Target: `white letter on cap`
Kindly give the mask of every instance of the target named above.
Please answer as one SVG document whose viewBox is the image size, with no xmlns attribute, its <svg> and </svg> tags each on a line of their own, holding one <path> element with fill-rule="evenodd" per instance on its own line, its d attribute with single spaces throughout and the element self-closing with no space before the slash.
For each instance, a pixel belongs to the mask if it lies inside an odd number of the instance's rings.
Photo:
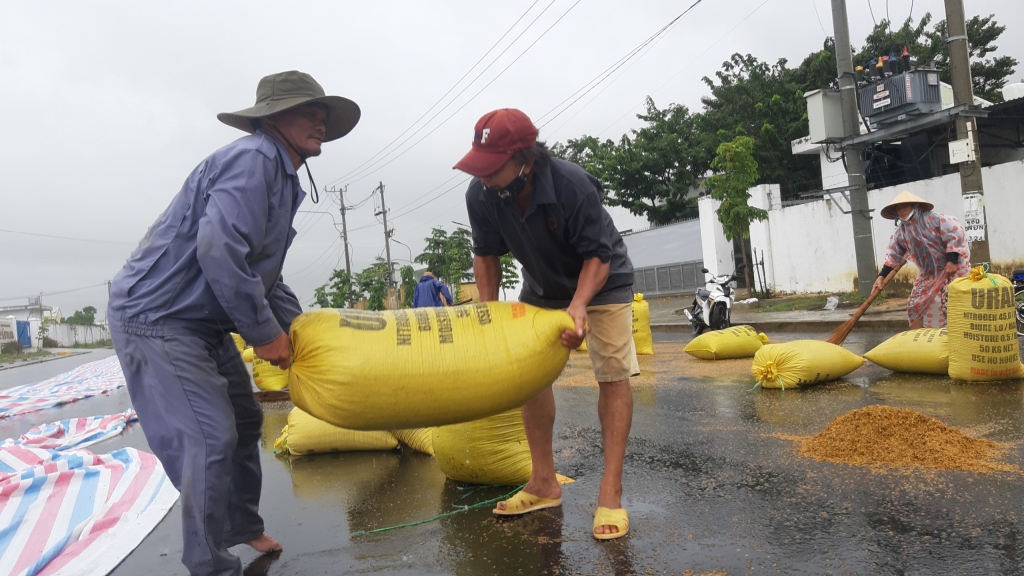
<svg viewBox="0 0 1024 576">
<path fill-rule="evenodd" d="M 480 143 L 482 144 L 486 142 L 486 140 L 488 137 L 490 130 L 489 128 L 483 128 Z"/>
</svg>

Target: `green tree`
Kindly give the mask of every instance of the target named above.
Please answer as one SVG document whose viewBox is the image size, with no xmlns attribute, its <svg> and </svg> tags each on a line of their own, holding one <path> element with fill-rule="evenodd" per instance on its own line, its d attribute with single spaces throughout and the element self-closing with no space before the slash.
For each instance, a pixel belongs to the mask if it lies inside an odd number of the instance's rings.
<svg viewBox="0 0 1024 576">
<path fill-rule="evenodd" d="M 753 155 L 754 140 L 748 136 L 738 135 L 734 139 L 719 146 L 712 167 L 717 173 L 707 178 L 703 182 L 714 199 L 721 202 L 717 214 L 728 240 L 740 239 L 741 251 L 746 285 L 749 297 L 752 285 L 746 251 L 745 239 L 749 238 L 749 226 L 752 221 L 763 221 L 769 216 L 765 210 L 749 206 L 749 190 L 758 179 L 758 165 Z"/>
<path fill-rule="evenodd" d="M 760 169 L 757 183 L 778 183 L 784 197 L 792 197 L 803 191 L 821 189 L 819 160 L 816 156 L 792 155 L 791 141 L 806 136 L 809 130 L 804 97 L 804 87 L 799 84 L 800 76 L 788 67 L 785 58 L 773 65 L 760 61 L 752 55 L 733 54 L 716 74 L 717 82 L 707 77 L 703 79 L 711 90 L 711 95 L 703 98 L 707 149 L 710 156 L 714 156 L 719 146 L 740 132 L 754 139 L 753 157 Z M 808 65 L 815 64 L 822 68 L 825 64 L 813 59 Z M 805 70 L 804 76 L 811 76 L 811 70 Z M 827 61 L 827 55 L 819 58 Z"/>
<path fill-rule="evenodd" d="M 390 276 L 387 263 L 384 259 L 378 256 L 373 264 L 355 275 L 355 281 L 360 292 L 367 294 L 367 309 L 377 311 L 385 310 L 388 291 L 388 281 Z"/>
<path fill-rule="evenodd" d="M 898 30 L 892 30 L 889 20 L 879 22 L 865 40 L 865 45 L 855 55 L 855 63 L 867 67 L 870 61 L 881 56 L 901 56 L 904 45 L 920 64 L 934 62 L 940 72 L 940 77 L 944 82 L 951 83 L 946 20 L 941 20 L 928 30 L 932 17 L 931 13 L 925 13 L 916 25 L 909 17 Z M 985 58 L 999 49 L 994 43 L 1007 30 L 994 19 L 994 13 L 986 17 L 975 15 L 966 22 L 973 90 L 975 95 L 992 102 L 1002 102 L 1001 89 L 1015 72 L 1015 66 L 1020 63 L 1014 58 L 1009 56 Z"/>
<path fill-rule="evenodd" d="M 363 294 L 353 277 L 344 270 L 335 270 L 327 283 L 315 289 L 314 295 L 316 304 L 322 308 L 350 308 L 361 299 Z"/>
<path fill-rule="evenodd" d="M 414 270 L 411 265 L 407 265 L 400 268 L 401 282 L 403 296 L 401 304 L 402 308 L 411 308 L 413 305 L 413 298 L 415 289 L 418 281 L 414 278 Z"/>
<path fill-rule="evenodd" d="M 600 181 L 606 192 L 604 204 L 624 207 L 635 215 L 644 216 L 651 222 L 659 224 L 668 223 L 693 214 L 696 199 L 690 195 L 698 183 L 699 175 L 707 170 L 711 155 L 706 154 L 701 135 L 701 116 L 693 114 L 684 106 L 673 104 L 660 110 L 649 96 L 646 101 L 646 113 L 636 115 L 647 125 L 623 136 L 617 144 L 610 140 L 602 142 L 591 136 L 585 136 L 552 146 L 552 153 L 556 156 L 580 165 Z"/>
<path fill-rule="evenodd" d="M 518 285 L 519 279 L 519 275 L 518 264 L 510 252 L 500 257 L 501 275 L 500 287 L 502 291 L 503 297 L 507 299 L 506 290 L 514 289 Z"/>
<path fill-rule="evenodd" d="M 95 316 L 97 309 L 92 306 L 87 306 L 80 310 L 76 311 L 69 317 L 64 319 L 63 323 L 73 325 L 83 325 L 90 326 L 95 324 Z"/>
</svg>

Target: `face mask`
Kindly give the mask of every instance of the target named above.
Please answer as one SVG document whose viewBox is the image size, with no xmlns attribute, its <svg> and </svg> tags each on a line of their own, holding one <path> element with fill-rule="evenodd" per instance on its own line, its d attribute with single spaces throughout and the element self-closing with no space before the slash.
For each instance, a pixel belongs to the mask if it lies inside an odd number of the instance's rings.
<svg viewBox="0 0 1024 576">
<path fill-rule="evenodd" d="M 494 188 L 486 187 L 487 190 L 497 194 L 499 198 L 505 200 L 517 197 L 525 188 L 529 177 L 522 175 L 525 169 L 525 165 L 521 169 L 519 175 L 508 184 L 501 188 Z"/>
<path fill-rule="evenodd" d="M 915 206 L 906 218 L 902 218 L 900 219 L 904 222 L 909 222 L 915 218 L 917 211 L 917 207 Z"/>
</svg>

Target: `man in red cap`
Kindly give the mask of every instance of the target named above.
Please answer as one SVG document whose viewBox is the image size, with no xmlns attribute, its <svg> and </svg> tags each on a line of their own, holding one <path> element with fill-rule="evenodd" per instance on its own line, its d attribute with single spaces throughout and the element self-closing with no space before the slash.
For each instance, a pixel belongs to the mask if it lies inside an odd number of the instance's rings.
<svg viewBox="0 0 1024 576">
<path fill-rule="evenodd" d="M 624 244 L 602 202 L 603 192 L 599 182 L 578 165 L 551 157 L 545 143 L 537 141 L 538 130 L 525 114 L 515 109 L 500 109 L 484 115 L 476 125 L 472 150 L 454 167 L 475 176 L 465 196 L 473 235 L 474 272 L 482 301 L 497 301 L 501 276 L 500 257 L 510 251 L 523 266 L 524 286 L 519 300 L 535 306 L 567 310 L 576 327 L 562 334 L 562 345 L 575 350 L 585 338 L 600 392 L 598 410 L 602 428 L 605 464 L 593 529 L 595 539 L 621 538 L 629 529 L 628 514 L 621 506 L 623 460 L 631 426 L 632 402 L 629 377 L 638 373 L 632 335 L 633 268 Z M 533 474 L 523 490 L 494 508 L 495 515 L 516 515 L 561 505 L 561 488 L 556 479 L 552 447 L 555 401 L 550 387 L 522 408 L 524 425 L 532 456 Z"/>
</svg>

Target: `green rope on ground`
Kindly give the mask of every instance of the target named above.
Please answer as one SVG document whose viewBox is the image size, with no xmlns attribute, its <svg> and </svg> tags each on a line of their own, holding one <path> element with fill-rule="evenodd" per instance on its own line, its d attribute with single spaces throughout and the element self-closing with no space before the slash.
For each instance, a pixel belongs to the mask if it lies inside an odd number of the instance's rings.
<svg viewBox="0 0 1024 576">
<path fill-rule="evenodd" d="M 481 508 L 507 499 L 525 487 L 524 483 L 504 495 L 474 504 L 466 506 L 456 506 L 460 509 L 450 512 L 442 513 L 427 519 L 419 521 L 370 530 L 362 530 L 354 532 L 350 535 L 351 537 L 362 536 L 386 532 L 402 528 L 417 526 L 455 515 L 467 512 L 470 510 Z"/>
</svg>

